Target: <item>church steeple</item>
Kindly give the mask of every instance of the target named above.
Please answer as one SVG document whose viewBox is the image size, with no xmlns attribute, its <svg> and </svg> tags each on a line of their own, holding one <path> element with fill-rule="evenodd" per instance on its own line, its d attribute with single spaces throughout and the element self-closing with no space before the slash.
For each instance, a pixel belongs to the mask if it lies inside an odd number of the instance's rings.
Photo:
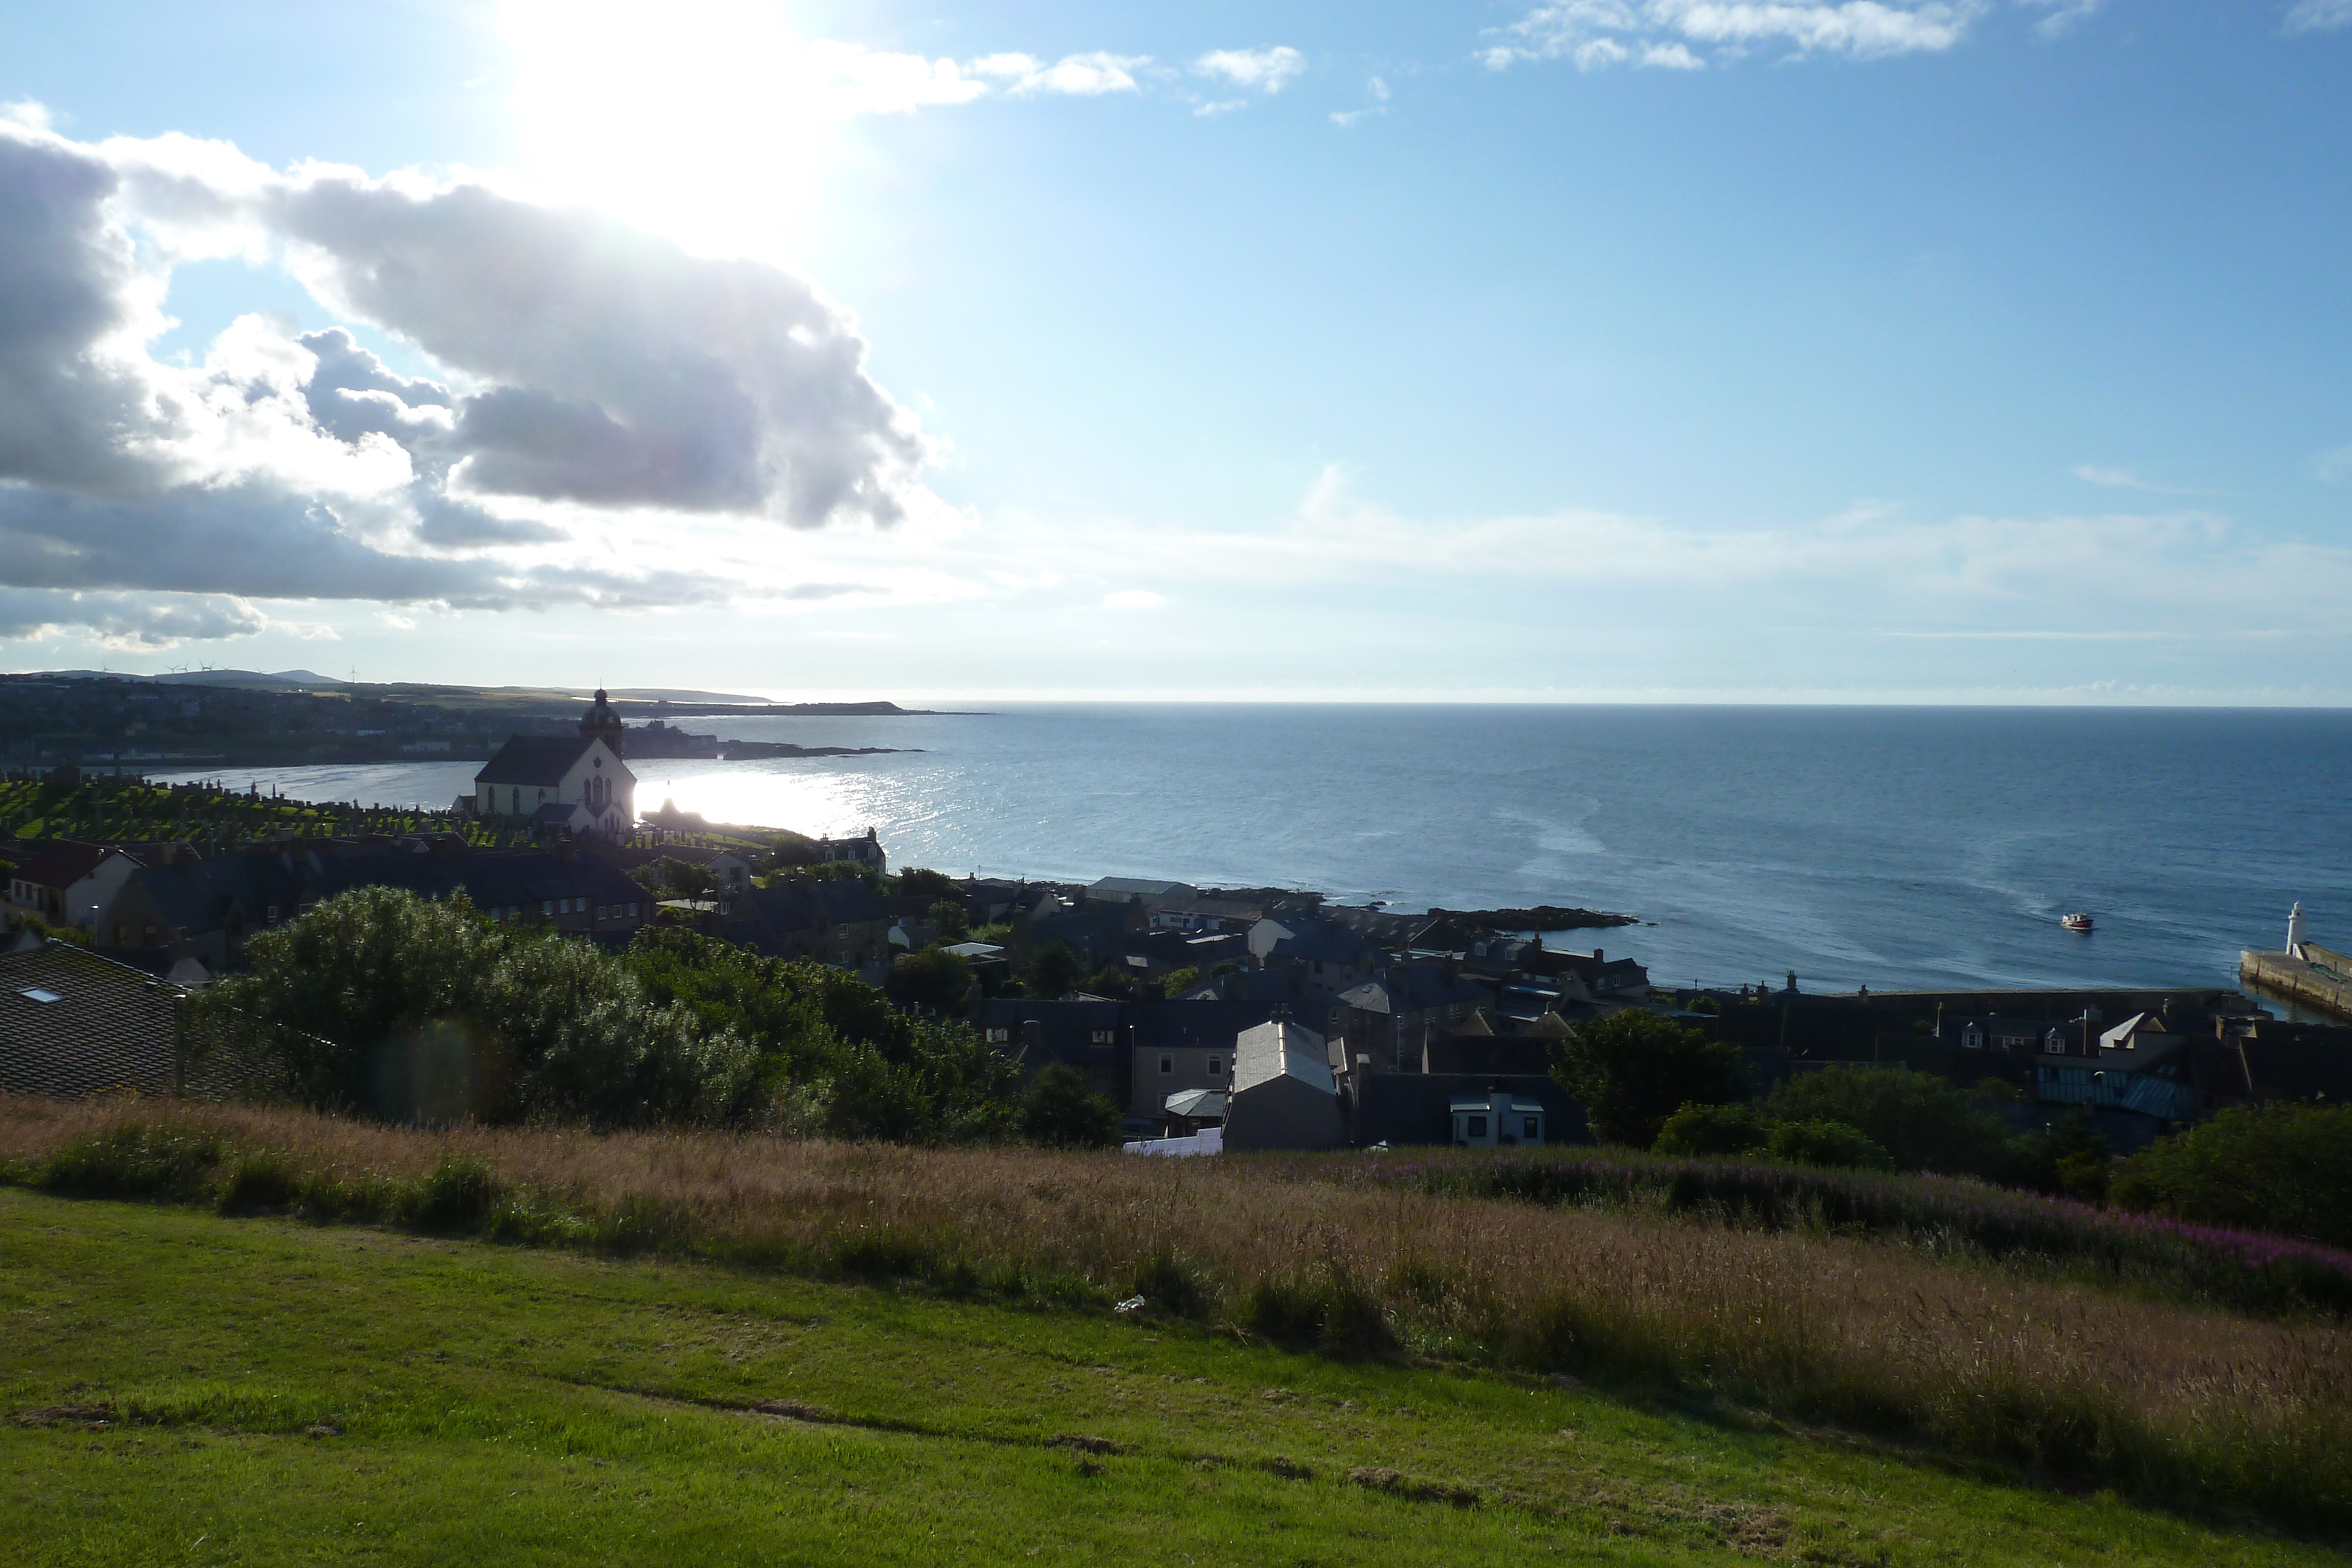
<svg viewBox="0 0 2352 1568">
<path fill-rule="evenodd" d="M 594 693 L 593 704 L 579 722 L 583 736 L 604 740 L 616 757 L 622 755 L 625 728 L 622 717 L 611 707 L 606 691 L 599 687 Z"/>
</svg>

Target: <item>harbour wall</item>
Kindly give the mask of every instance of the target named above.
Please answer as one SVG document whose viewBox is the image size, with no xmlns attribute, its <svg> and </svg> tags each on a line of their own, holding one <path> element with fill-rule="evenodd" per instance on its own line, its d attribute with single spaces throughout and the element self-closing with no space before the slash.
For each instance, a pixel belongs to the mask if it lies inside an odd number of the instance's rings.
<svg viewBox="0 0 2352 1568">
<path fill-rule="evenodd" d="M 2352 1021 L 2352 958 L 2307 943 L 2301 949 L 2306 956 L 2300 958 L 2284 952 L 2242 951 L 2241 978 L 2265 990 Z"/>
</svg>

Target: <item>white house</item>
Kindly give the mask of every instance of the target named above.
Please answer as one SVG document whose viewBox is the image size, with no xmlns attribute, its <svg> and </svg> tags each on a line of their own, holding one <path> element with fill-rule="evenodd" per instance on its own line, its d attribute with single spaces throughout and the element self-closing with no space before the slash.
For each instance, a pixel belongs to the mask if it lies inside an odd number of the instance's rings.
<svg viewBox="0 0 2352 1568">
<path fill-rule="evenodd" d="M 476 793 L 458 800 L 457 808 L 487 821 L 532 821 L 551 828 L 620 836 L 635 824 L 634 775 L 621 758 L 622 724 L 600 688 L 575 737 L 511 737 L 476 776 Z"/>
</svg>

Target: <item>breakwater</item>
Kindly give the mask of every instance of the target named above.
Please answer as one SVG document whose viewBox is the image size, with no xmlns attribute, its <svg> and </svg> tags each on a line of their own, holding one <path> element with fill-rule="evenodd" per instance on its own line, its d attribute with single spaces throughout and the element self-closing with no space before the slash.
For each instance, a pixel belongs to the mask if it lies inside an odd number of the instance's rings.
<svg viewBox="0 0 2352 1568">
<path fill-rule="evenodd" d="M 2300 956 L 2286 952 L 2242 951 L 2240 971 L 2242 979 L 2270 992 L 2352 1021 L 2352 958 L 2310 944 L 2303 945 Z"/>
</svg>

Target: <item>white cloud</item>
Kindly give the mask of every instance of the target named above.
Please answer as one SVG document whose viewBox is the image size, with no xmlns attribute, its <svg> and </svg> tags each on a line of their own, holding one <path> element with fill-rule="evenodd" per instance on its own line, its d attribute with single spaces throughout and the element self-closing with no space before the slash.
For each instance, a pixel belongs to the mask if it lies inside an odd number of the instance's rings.
<svg viewBox="0 0 2352 1568">
<path fill-rule="evenodd" d="M 487 609 L 567 604 L 641 607 L 866 591 L 857 585 L 809 583 L 781 540 L 837 524 L 944 526 L 919 474 L 932 450 L 913 417 L 865 373 L 865 345 L 847 314 L 791 272 L 755 262 L 710 260 L 594 214 L 540 206 L 477 184 L 311 165 L 280 175 L 224 145 L 175 137 L 83 145 L 19 120 L 0 123 L 0 637 L 68 626 L 145 646 L 184 638 L 304 632 L 298 623 L 245 613 L 250 601 L 352 601 Z M 402 337 L 449 373 L 446 381 L 394 374 L 341 327 L 304 334 L 259 313 L 235 319 L 195 364 L 161 362 L 148 353 L 174 265 L 217 254 L 285 266 L 340 317 Z M 725 563 L 710 572 L 667 564 L 683 559 Z"/>
<path fill-rule="evenodd" d="M 1202 118 L 1216 118 L 1248 107 L 1248 99 L 1230 99 L 1207 101 L 1198 104 L 1193 110 L 1194 116 Z"/>
<path fill-rule="evenodd" d="M 2103 9 L 2106 0 L 2017 0 L 2020 5 L 2044 11 L 2045 15 L 2035 24 L 2035 31 L 2045 38 L 2053 39 L 2064 37 Z"/>
<path fill-rule="evenodd" d="M 1125 56 L 1104 52 L 1067 55 L 1047 66 L 1023 57 L 991 57 L 999 60 L 1019 59 L 1027 68 L 1018 73 L 1007 70 L 997 73 L 1013 78 L 1008 91 L 1018 97 L 1045 93 L 1087 97 L 1138 90 L 1134 71 L 1150 63 L 1150 56 Z"/>
<path fill-rule="evenodd" d="M 2327 484 L 2352 480 L 2352 443 L 2315 455 L 2310 461 L 2308 466 L 2313 476 Z"/>
<path fill-rule="evenodd" d="M 1392 94 L 1389 84 L 1381 77 L 1373 76 L 1366 82 L 1366 92 L 1370 101 L 1366 107 L 1352 110 L 1333 112 L 1329 117 L 1333 123 L 1344 128 L 1352 126 L 1364 118 L 1385 114 Z"/>
<path fill-rule="evenodd" d="M 2121 468 L 2089 465 L 2077 465 L 2070 470 L 2073 476 L 2086 482 L 2108 487 L 2127 489 L 2154 494 L 2179 495 L 2187 492 L 2145 479 Z"/>
<path fill-rule="evenodd" d="M 2285 16 L 2284 29 L 2290 34 L 2337 30 L 2352 26 L 2352 0 L 2299 0 Z"/>
<path fill-rule="evenodd" d="M 1244 89 L 1255 89 L 1268 94 L 1277 93 L 1306 68 L 1305 56 L 1296 48 L 1281 46 L 1261 49 L 1228 49 L 1209 51 L 1193 61 L 1192 71 L 1197 75 L 1220 78 Z"/>
<path fill-rule="evenodd" d="M 1109 592 L 1104 595 L 1102 602 L 1105 607 L 1114 609 L 1152 609 L 1163 606 L 1167 601 L 1163 595 L 1150 591 L 1128 590 Z"/>
<path fill-rule="evenodd" d="M 1704 69 L 1704 62 L 1681 43 L 1644 45 L 1640 64 L 1646 68 L 1687 70 Z"/>
<path fill-rule="evenodd" d="M 1477 51 L 1477 58 L 1497 71 L 1522 61 L 1570 57 L 1583 69 L 1618 63 L 1643 50 L 1644 64 L 1685 68 L 1701 62 L 1692 47 L 1712 48 L 1725 58 L 1759 47 L 1783 46 L 1794 55 L 1827 54 L 1865 58 L 1948 49 L 1959 41 L 1986 6 L 1986 0 L 1554 0 L 1526 12 L 1518 20 L 1489 34 L 1497 41 Z"/>
</svg>

